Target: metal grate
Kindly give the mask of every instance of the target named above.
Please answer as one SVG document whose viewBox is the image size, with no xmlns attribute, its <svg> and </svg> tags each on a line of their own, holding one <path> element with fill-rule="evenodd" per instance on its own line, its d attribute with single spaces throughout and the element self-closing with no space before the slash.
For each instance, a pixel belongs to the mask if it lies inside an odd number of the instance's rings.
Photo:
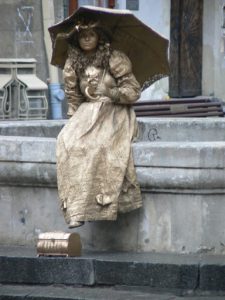
<svg viewBox="0 0 225 300">
<path fill-rule="evenodd" d="M 37 119 L 46 119 L 47 115 L 48 108 L 48 104 L 46 96 L 47 85 L 36 76 L 36 60 L 32 59 L 0 59 L 0 120 Z"/>
</svg>

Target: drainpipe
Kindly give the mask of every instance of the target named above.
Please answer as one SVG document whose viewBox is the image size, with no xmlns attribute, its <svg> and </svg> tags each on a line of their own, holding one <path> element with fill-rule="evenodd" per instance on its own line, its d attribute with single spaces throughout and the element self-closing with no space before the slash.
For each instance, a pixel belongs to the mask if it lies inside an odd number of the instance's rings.
<svg viewBox="0 0 225 300">
<path fill-rule="evenodd" d="M 54 66 L 50 64 L 52 52 L 52 44 L 49 32 L 48 33 L 48 28 L 54 24 L 55 23 L 54 6 L 54 0 L 42 0 L 42 13 L 43 17 L 44 39 L 46 51 L 49 69 L 49 74 L 50 78 L 49 83 L 49 90 L 51 105 L 51 110 L 52 118 L 55 119 L 62 119 L 62 101 L 64 100 L 65 96 L 64 92 L 61 88 L 59 81 L 58 71 L 57 67 Z"/>
</svg>

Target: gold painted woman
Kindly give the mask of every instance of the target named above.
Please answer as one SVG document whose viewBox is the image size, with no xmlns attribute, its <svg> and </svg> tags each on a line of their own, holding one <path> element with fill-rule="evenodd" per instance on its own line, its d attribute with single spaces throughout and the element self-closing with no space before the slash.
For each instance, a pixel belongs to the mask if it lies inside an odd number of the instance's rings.
<svg viewBox="0 0 225 300">
<path fill-rule="evenodd" d="M 119 213 L 126 213 L 142 206 L 141 194 L 135 171 L 131 146 L 132 142 L 137 135 L 137 123 L 132 104 L 140 97 L 141 87 L 133 72 L 131 61 L 124 52 L 113 47 L 111 43 L 117 35 L 114 29 L 114 36 L 112 41 L 105 30 L 107 22 L 111 20 L 107 14 L 110 10 L 105 10 L 90 8 L 82 8 L 69 19 L 73 19 L 71 31 L 67 35 L 67 46 L 64 52 L 58 45 L 58 51 L 55 44 L 55 52 L 60 51 L 64 53 L 63 64 L 63 69 L 65 88 L 68 104 L 68 115 L 70 119 L 60 133 L 57 140 L 57 175 L 59 196 L 64 216 L 69 228 L 81 226 L 85 221 L 106 220 L 116 220 Z M 138 72 L 144 85 L 146 74 L 141 62 L 135 61 L 135 69 L 142 68 Z M 124 46 L 128 48 L 131 54 L 135 47 L 135 43 L 129 45 L 127 33 L 122 40 Z M 57 59 L 53 52 L 53 64 L 59 64 L 61 58 Z M 59 27 L 56 26 L 50 32 L 53 36 Z M 135 33 L 135 25 L 127 31 Z M 102 15 L 106 12 L 106 19 L 101 20 Z M 122 29 L 117 34 L 121 37 Z M 111 12 L 114 18 L 116 16 L 115 12 Z M 147 67 L 148 61 L 146 60 L 144 66 Z M 133 16 L 135 23 L 138 20 Z M 133 15 L 129 13 L 128 18 Z M 97 10 L 97 19 L 95 14 Z"/>
<path fill-rule="evenodd" d="M 131 143 L 137 132 L 137 122 L 131 104 L 139 98 L 140 92 L 140 86 L 133 74 L 131 62 L 123 52 L 110 50 L 110 44 L 104 32 L 97 23 L 90 22 L 77 25 L 75 34 L 73 35 L 63 73 L 64 74 L 65 90 L 68 102 L 68 114 L 71 118 L 58 136 L 57 145 L 57 167 L 58 189 L 64 215 L 70 228 L 81 225 L 84 221 L 105 220 L 116 220 L 118 212 L 128 212 L 141 206 L 141 195 L 139 186 L 136 178 L 131 149 Z"/>
</svg>

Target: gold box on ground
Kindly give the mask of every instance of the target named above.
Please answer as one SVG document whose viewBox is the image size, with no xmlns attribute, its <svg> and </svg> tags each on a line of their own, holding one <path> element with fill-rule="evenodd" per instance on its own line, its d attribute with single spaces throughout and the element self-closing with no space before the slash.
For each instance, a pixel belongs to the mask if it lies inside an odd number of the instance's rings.
<svg viewBox="0 0 225 300">
<path fill-rule="evenodd" d="M 80 234 L 76 233 L 54 232 L 47 232 L 39 234 L 37 244 L 37 255 L 40 256 L 67 256 L 65 257 L 74 256 L 81 256 L 81 251 L 82 247 L 80 238 Z"/>
</svg>

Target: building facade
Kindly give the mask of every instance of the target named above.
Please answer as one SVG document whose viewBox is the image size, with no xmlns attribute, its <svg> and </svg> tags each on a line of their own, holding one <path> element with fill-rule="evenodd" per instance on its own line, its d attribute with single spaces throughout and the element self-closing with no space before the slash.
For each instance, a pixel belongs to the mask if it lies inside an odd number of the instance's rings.
<svg viewBox="0 0 225 300">
<path fill-rule="evenodd" d="M 182 42 L 186 39 L 199 41 L 201 48 L 197 51 L 195 47 L 189 45 L 190 54 L 189 57 L 194 59 L 187 60 L 182 47 L 175 52 L 175 57 L 184 61 L 171 64 L 171 78 L 174 78 L 175 84 L 179 84 L 178 79 L 183 80 L 180 85 L 190 83 L 190 78 L 183 78 L 187 72 L 187 67 L 192 64 L 189 71 L 195 82 L 196 71 L 198 73 L 199 87 L 198 91 L 189 95 L 185 92 L 175 93 L 172 91 L 174 83 L 171 85 L 168 78 L 162 79 L 154 84 L 142 93 L 141 99 L 145 100 L 158 99 L 165 99 L 176 96 L 181 97 L 202 95 L 216 97 L 225 100 L 225 86 L 223 82 L 225 73 L 225 28 L 224 24 L 225 12 L 225 0 L 219 0 L 212 1 L 206 0 L 190 1 L 192 0 L 167 1 L 161 0 L 156 2 L 152 0 L 119 0 L 115 1 L 103 0 L 50 0 L 46 1 L 22 0 L 17 1 L 13 0 L 0 0 L 1 25 L 0 38 L 1 42 L 0 57 L 13 59 L 30 58 L 37 60 L 37 76 L 47 84 L 52 83 L 56 83 L 63 84 L 62 75 L 61 71 L 50 65 L 51 51 L 51 43 L 48 31 L 48 27 L 62 20 L 71 13 L 72 10 L 81 5 L 92 5 L 109 7 L 113 7 L 119 9 L 129 9 L 142 21 L 165 37 L 170 40 L 171 47 L 175 46 L 173 37 L 174 31 L 173 23 L 174 11 L 178 9 L 180 24 L 180 30 Z M 196 23 L 200 28 L 197 36 L 190 36 L 192 33 L 189 27 L 185 27 L 185 19 L 189 25 L 194 18 L 196 15 Z M 172 59 L 172 54 L 168 52 L 168 56 Z M 193 12 L 193 5 L 195 5 L 195 12 Z M 66 110 L 66 103 L 62 105 Z M 180 74 L 174 74 L 179 70 Z M 189 29 L 189 33 L 184 31 Z"/>
</svg>

